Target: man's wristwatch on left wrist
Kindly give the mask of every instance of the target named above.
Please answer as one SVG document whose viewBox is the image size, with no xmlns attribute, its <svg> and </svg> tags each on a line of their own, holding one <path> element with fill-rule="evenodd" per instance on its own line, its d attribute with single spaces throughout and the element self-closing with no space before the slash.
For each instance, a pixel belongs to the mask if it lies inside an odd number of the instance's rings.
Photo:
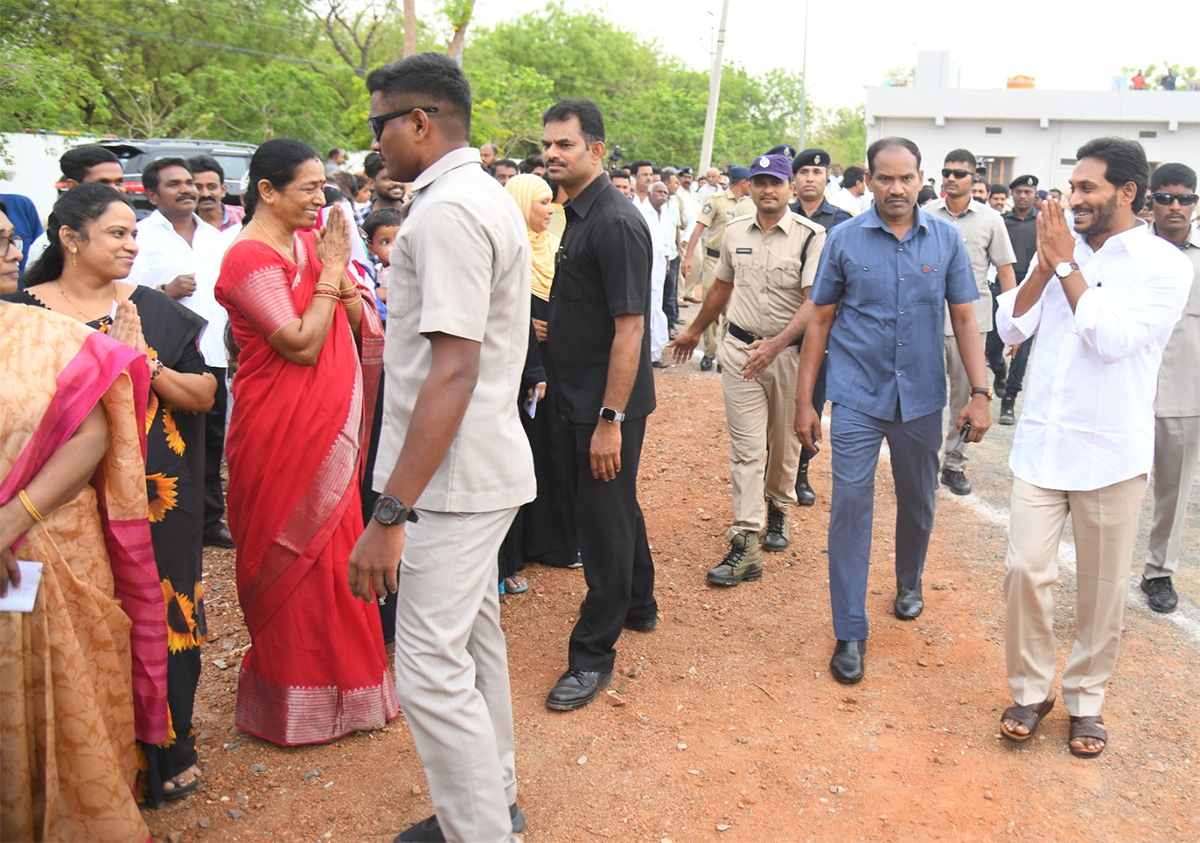
<svg viewBox="0 0 1200 843">
<path fill-rule="evenodd" d="M 415 522 L 419 520 L 417 514 L 412 510 L 408 508 L 396 497 L 386 494 L 381 494 L 377 500 L 374 507 L 373 520 L 384 526 L 394 526 L 409 522 Z"/>
<path fill-rule="evenodd" d="M 978 395 L 984 395 L 990 402 L 993 398 L 993 391 L 991 387 L 971 387 L 971 396 Z"/>
<path fill-rule="evenodd" d="M 618 422 L 623 422 L 625 419 L 625 413 L 617 411 L 608 407 L 602 407 L 599 412 L 599 418 L 600 418 L 609 423 Z"/>
<path fill-rule="evenodd" d="M 1079 265 L 1075 262 L 1061 262 L 1055 266 L 1054 272 L 1057 277 L 1063 280 L 1073 272 L 1079 270 Z"/>
</svg>

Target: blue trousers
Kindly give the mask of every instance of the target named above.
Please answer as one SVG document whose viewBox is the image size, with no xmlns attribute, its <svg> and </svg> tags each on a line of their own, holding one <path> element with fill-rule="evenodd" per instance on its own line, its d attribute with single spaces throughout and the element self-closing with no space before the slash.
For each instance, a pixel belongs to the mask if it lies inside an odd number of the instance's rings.
<svg viewBox="0 0 1200 843">
<path fill-rule="evenodd" d="M 864 640 L 869 636 L 866 601 L 872 535 L 875 477 L 882 440 L 888 440 L 897 500 L 895 539 L 895 579 L 908 588 L 916 588 L 920 583 L 934 519 L 939 453 L 942 439 L 941 410 L 903 423 L 898 412 L 893 420 L 877 419 L 840 404 L 832 405 L 830 437 L 833 482 L 828 540 L 828 559 L 833 623 L 836 639 L 847 641 Z"/>
</svg>

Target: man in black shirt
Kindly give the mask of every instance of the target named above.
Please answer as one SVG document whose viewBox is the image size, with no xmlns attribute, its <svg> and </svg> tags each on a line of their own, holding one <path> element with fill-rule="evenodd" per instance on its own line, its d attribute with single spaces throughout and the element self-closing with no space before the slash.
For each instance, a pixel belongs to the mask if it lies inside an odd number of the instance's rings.
<svg viewBox="0 0 1200 843">
<path fill-rule="evenodd" d="M 575 451 L 572 465 L 576 475 L 576 527 L 588 590 L 569 644 L 569 668 L 546 698 L 549 709 L 570 710 L 590 703 L 611 681 L 616 642 L 623 628 L 648 632 L 657 625 L 657 606 L 653 593 L 654 572 L 642 512 L 636 496 L 636 479 L 647 416 L 656 408 L 649 352 L 652 250 L 649 230 L 641 214 L 603 173 L 605 127 L 598 107 L 590 100 L 562 100 L 544 114 L 543 158 L 550 178 L 567 194 L 566 226 L 557 255 L 547 329 L 549 377 L 558 386 L 560 405 Z"/>
</svg>

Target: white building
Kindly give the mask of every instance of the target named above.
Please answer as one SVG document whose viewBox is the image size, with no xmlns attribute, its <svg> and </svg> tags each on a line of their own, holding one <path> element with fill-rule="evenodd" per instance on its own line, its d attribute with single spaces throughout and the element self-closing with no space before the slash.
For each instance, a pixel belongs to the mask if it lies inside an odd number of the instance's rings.
<svg viewBox="0 0 1200 843">
<path fill-rule="evenodd" d="M 868 88 L 866 102 L 867 144 L 884 137 L 900 136 L 912 139 L 921 148 L 924 172 L 940 186 L 939 172 L 946 153 L 957 148 L 969 149 L 988 170 L 988 181 L 1007 184 L 1018 175 L 1033 174 L 1040 178 L 1042 188 L 1065 187 L 1075 163 L 1075 151 L 1088 140 L 1107 135 L 1139 140 L 1152 166 L 1172 160 L 1200 169 L 1200 93 L 1188 91 L 1059 91 L 1028 89 L 960 89 L 959 73 L 946 52 L 919 52 L 913 87 Z"/>
</svg>

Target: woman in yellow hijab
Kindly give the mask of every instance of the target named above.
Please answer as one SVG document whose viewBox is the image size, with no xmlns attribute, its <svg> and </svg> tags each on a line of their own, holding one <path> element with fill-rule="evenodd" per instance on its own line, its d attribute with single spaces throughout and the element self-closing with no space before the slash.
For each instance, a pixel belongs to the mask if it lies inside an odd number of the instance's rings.
<svg viewBox="0 0 1200 843">
<path fill-rule="evenodd" d="M 563 426 L 559 422 L 555 382 L 548 371 L 545 396 L 534 406 L 532 417 L 523 396 L 521 417 L 533 454 L 538 487 L 537 499 L 521 508 L 501 549 L 501 566 L 506 578 L 506 592 L 519 593 L 528 587 L 516 573 L 524 560 L 559 567 L 578 566 L 578 546 L 575 529 L 574 483 L 569 482 L 568 471 L 574 457 Z M 545 330 L 550 292 L 554 274 L 554 260 L 559 238 L 549 230 L 555 211 L 551 187 L 542 177 L 524 174 L 510 178 L 505 187 L 521 210 L 529 233 L 531 258 L 531 312 L 539 354 L 546 360 Z"/>
</svg>

